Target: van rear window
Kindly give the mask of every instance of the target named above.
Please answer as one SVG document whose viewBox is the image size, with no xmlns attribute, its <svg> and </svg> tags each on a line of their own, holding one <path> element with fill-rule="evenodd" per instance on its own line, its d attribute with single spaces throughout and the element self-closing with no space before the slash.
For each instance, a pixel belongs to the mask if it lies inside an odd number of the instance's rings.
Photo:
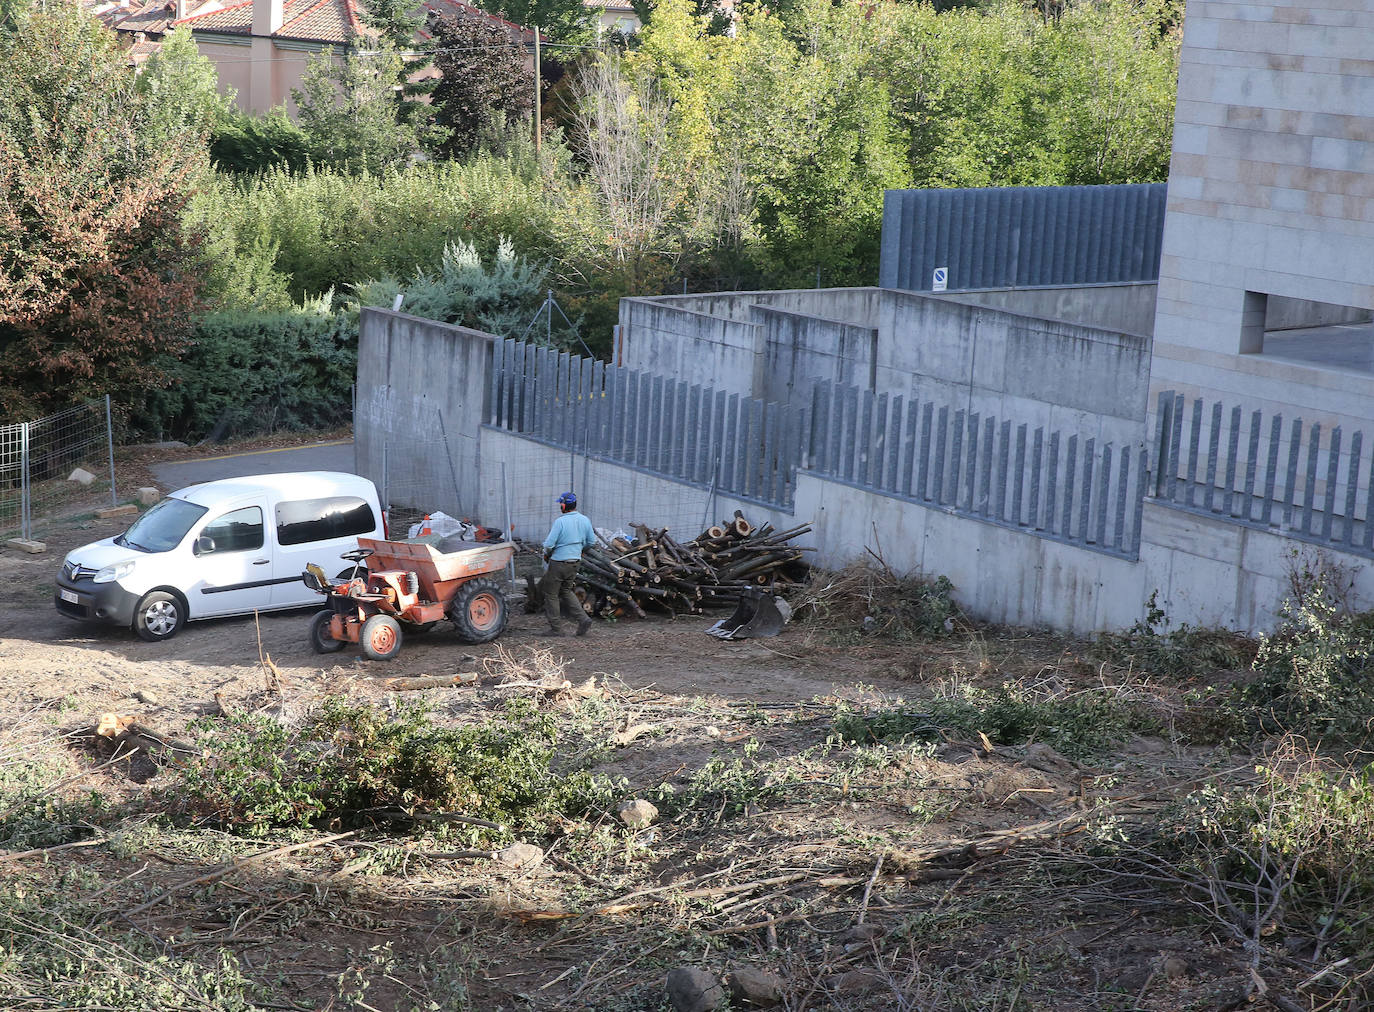
<svg viewBox="0 0 1374 1012">
<path fill-rule="evenodd" d="M 378 525 L 372 508 L 366 500 L 355 497 L 331 497 L 318 499 L 279 502 L 275 510 L 278 544 L 288 546 L 372 533 Z"/>
</svg>

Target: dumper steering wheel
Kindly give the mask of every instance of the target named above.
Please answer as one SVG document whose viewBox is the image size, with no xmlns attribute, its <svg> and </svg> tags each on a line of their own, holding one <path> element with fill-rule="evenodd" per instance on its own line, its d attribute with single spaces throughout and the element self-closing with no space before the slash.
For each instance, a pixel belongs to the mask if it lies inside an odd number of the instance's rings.
<svg viewBox="0 0 1374 1012">
<path fill-rule="evenodd" d="M 351 561 L 357 563 L 362 561 L 374 553 L 374 549 L 368 548 L 359 548 L 342 553 L 340 558 L 347 561 Z"/>
</svg>

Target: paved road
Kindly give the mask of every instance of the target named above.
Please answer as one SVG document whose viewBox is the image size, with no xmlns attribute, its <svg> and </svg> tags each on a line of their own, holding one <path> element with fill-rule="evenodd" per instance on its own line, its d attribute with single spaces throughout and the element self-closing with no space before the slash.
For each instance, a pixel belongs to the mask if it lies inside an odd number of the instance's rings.
<svg viewBox="0 0 1374 1012">
<path fill-rule="evenodd" d="M 163 491 L 170 491 L 206 481 L 257 474 L 315 470 L 328 470 L 354 473 L 354 448 L 351 440 L 339 441 L 256 452 L 234 454 L 153 465 L 153 471 Z"/>
</svg>

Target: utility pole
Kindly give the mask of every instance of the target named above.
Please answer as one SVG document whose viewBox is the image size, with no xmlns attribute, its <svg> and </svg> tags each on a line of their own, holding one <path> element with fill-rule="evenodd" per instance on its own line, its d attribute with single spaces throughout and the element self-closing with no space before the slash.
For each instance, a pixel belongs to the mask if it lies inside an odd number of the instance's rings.
<svg viewBox="0 0 1374 1012">
<path fill-rule="evenodd" d="M 541 141 L 541 34 L 540 26 L 535 26 L 534 53 L 534 98 L 534 141 L 536 156 L 540 153 Z"/>
</svg>

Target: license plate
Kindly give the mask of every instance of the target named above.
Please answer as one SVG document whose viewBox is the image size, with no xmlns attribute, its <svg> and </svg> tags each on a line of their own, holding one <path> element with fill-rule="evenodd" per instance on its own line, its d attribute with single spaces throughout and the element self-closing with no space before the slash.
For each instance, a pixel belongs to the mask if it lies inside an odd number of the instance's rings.
<svg viewBox="0 0 1374 1012">
<path fill-rule="evenodd" d="M 63 589 L 62 588 L 59 592 L 61 599 L 72 604 L 78 603 L 78 595 L 74 592 Z"/>
</svg>

